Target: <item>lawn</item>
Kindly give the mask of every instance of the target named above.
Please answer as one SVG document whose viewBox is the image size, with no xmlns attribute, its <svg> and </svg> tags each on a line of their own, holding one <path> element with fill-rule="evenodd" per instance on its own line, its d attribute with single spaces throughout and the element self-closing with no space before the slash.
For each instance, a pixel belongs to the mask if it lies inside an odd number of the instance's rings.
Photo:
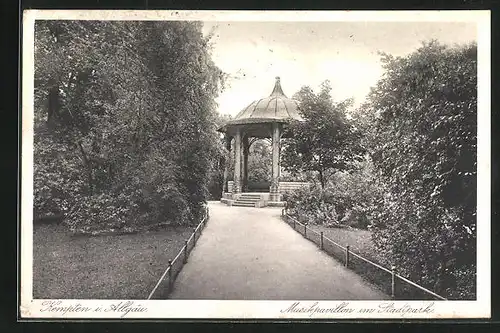
<svg viewBox="0 0 500 333">
<path fill-rule="evenodd" d="M 352 228 L 331 228 L 320 225 L 311 224 L 307 227 L 317 232 L 323 232 L 324 236 L 343 246 L 350 245 L 350 250 L 371 260 L 375 260 L 375 248 L 371 238 L 371 232 L 367 230 L 356 229 Z"/>
<path fill-rule="evenodd" d="M 174 258 L 192 233 L 192 228 L 179 227 L 162 230 L 123 235 L 89 236 L 74 236 L 62 225 L 35 225 L 33 243 L 33 298 L 38 299 L 42 298 L 49 299 L 146 299 L 168 265 L 168 260 Z"/>
</svg>

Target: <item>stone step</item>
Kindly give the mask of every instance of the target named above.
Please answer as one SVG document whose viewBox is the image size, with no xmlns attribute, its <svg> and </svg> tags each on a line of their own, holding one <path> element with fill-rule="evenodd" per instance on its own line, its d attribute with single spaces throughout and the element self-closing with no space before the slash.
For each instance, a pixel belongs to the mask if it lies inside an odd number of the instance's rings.
<svg viewBox="0 0 500 333">
<path fill-rule="evenodd" d="M 240 195 L 240 197 L 256 198 L 260 198 L 262 196 L 258 195 L 244 194 Z"/>
<path fill-rule="evenodd" d="M 256 204 L 254 203 L 258 202 L 258 199 L 257 201 L 251 200 L 243 200 L 242 200 L 239 199 L 234 202 L 243 203 Z"/>
<path fill-rule="evenodd" d="M 255 204 L 254 203 L 240 202 L 236 201 L 231 205 L 235 206 L 246 207 L 255 207 Z"/>
</svg>

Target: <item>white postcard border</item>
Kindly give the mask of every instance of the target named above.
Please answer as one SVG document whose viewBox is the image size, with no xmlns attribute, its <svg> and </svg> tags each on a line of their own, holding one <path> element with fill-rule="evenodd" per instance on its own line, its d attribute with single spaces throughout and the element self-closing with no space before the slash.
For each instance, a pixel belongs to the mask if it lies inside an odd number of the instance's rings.
<svg viewBox="0 0 500 333">
<path fill-rule="evenodd" d="M 177 318 L 192 319 L 196 318 L 259 319 L 286 319 L 290 318 L 311 319 L 327 318 L 332 319 L 400 319 L 489 318 L 491 314 L 491 286 L 490 225 L 491 221 L 490 188 L 490 98 L 491 94 L 490 73 L 491 60 L 490 53 L 490 11 L 298 11 L 148 11 L 125 10 L 26 10 L 23 15 L 22 130 L 21 200 L 22 212 L 19 230 L 21 235 L 20 318 L 66 318 L 70 319 L 111 318 Z M 335 21 L 424 22 L 438 21 L 443 22 L 476 22 L 478 29 L 478 167 L 477 212 L 478 225 L 477 236 L 477 301 L 277 301 L 167 300 L 161 301 L 131 300 L 47 300 L 33 299 L 32 265 L 33 261 L 33 151 L 34 23 L 36 19 L 125 20 L 193 20 L 216 21 Z M 367 312 L 361 313 L 359 309 L 374 309 Z"/>
</svg>

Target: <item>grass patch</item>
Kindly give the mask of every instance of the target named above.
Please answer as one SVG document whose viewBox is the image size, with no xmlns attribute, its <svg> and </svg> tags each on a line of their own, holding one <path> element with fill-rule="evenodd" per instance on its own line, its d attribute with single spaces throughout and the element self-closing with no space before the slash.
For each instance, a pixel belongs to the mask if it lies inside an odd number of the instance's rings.
<svg viewBox="0 0 500 333">
<path fill-rule="evenodd" d="M 343 246 L 350 245 L 350 250 L 370 260 L 376 260 L 374 256 L 375 248 L 371 238 L 371 232 L 367 230 L 356 229 L 352 228 L 331 228 L 320 225 L 311 224 L 307 227 L 318 232 L 323 232 L 324 236 Z"/>
<path fill-rule="evenodd" d="M 168 260 L 174 258 L 183 246 L 185 241 L 192 233 L 192 227 L 170 227 L 162 230 L 123 235 L 87 236 L 74 237 L 70 231 L 63 225 L 35 225 L 33 243 L 33 298 L 38 299 L 42 298 L 51 299 L 145 299 L 148 295 L 168 265 Z"/>
</svg>

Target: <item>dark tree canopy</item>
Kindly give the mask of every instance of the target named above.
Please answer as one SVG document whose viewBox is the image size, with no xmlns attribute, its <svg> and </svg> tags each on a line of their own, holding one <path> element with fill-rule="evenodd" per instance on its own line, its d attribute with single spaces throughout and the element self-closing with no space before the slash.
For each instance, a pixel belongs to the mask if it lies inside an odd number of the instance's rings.
<svg viewBox="0 0 500 333">
<path fill-rule="evenodd" d="M 71 226 L 78 229 L 120 228 L 152 223 L 188 224 L 198 216 L 208 193 L 208 184 L 218 156 L 215 110 L 215 98 L 221 89 L 224 76 L 211 60 L 208 39 L 202 35 L 200 22 L 169 22 L 57 21 L 36 21 L 35 32 L 35 167 L 34 173 L 35 213 L 39 215 L 63 213 Z"/>
<path fill-rule="evenodd" d="M 371 92 L 368 103 L 359 111 L 367 114 L 371 125 L 368 134 L 371 144 L 370 151 L 375 165 L 387 185 L 386 197 L 380 203 L 380 215 L 376 223 L 375 240 L 380 250 L 388 260 L 398 263 L 402 270 L 414 279 L 439 292 L 452 297 L 471 297 L 475 292 L 476 207 L 477 111 L 477 52 L 475 44 L 463 46 L 449 47 L 433 41 L 422 45 L 418 50 L 405 57 L 382 56 L 385 74 Z"/>
</svg>

